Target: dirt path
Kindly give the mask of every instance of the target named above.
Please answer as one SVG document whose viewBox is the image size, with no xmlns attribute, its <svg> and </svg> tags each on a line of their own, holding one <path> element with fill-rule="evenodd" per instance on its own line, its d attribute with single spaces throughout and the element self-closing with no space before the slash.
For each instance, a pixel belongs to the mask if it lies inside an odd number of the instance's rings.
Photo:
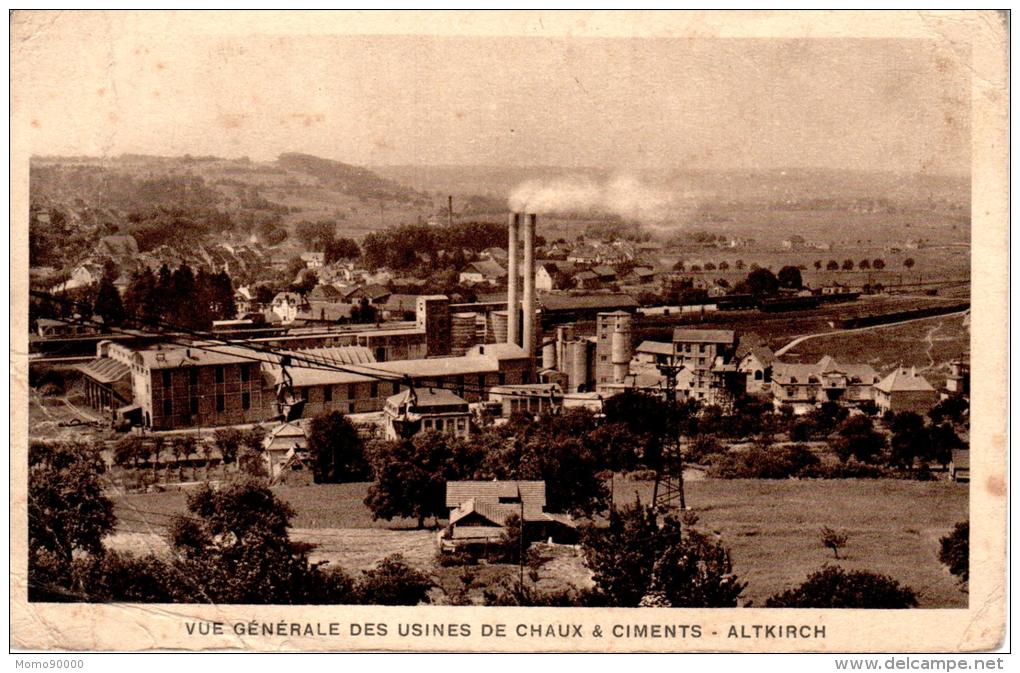
<svg viewBox="0 0 1020 673">
<path fill-rule="evenodd" d="M 937 316 L 929 316 L 878 325 L 847 329 L 830 331 L 798 336 L 782 347 L 775 352 L 776 357 L 782 356 L 795 347 L 805 341 L 816 338 L 821 337 L 847 334 L 903 325 L 909 323 L 935 319 L 943 319 L 957 316 L 961 316 L 969 312 L 970 308 L 966 310 Z"/>
</svg>

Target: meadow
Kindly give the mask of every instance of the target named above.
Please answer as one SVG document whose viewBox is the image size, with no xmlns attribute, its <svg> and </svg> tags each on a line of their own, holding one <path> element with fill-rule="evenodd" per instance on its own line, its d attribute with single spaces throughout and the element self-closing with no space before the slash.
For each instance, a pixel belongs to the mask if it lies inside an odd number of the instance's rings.
<svg viewBox="0 0 1020 673">
<path fill-rule="evenodd" d="M 767 597 L 799 583 L 826 563 L 836 562 L 849 569 L 867 569 L 888 575 L 917 591 L 921 608 L 966 607 L 968 597 L 937 559 L 939 539 L 968 516 L 968 487 L 964 484 L 894 480 L 704 480 L 687 483 L 687 501 L 699 518 L 698 529 L 716 535 L 731 551 L 735 572 L 747 585 L 743 598 L 761 606 Z M 412 520 L 374 521 L 362 503 L 369 484 L 363 483 L 274 488 L 298 512 L 293 522 L 295 538 L 317 545 L 312 557 L 332 561 L 350 570 L 362 569 L 393 551 L 404 551 L 417 566 L 428 567 L 434 550 L 433 532 L 414 531 Z M 116 498 L 120 546 L 150 545 L 173 514 L 184 509 L 185 497 L 179 493 L 126 495 Z M 617 504 L 650 500 L 652 482 L 617 479 L 614 490 Z M 848 536 L 848 544 L 839 561 L 820 542 L 822 526 L 833 528 Z M 556 564 L 548 564 L 542 574 L 556 573 Z M 452 581 L 453 571 L 438 574 L 446 581 Z M 576 563 L 569 563 L 570 572 L 576 580 Z M 495 569 L 484 572 L 504 575 Z"/>
</svg>

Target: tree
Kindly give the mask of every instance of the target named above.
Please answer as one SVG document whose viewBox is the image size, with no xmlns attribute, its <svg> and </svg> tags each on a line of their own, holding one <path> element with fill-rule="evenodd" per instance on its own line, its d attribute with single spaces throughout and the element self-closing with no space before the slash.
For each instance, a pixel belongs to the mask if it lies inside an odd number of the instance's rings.
<svg viewBox="0 0 1020 673">
<path fill-rule="evenodd" d="M 204 486 L 188 496 L 187 514 L 174 516 L 169 526 L 168 538 L 179 560 L 175 561 L 179 579 L 173 588 L 176 601 L 193 602 L 276 604 L 350 602 L 350 596 L 337 595 L 347 584 L 335 576 L 326 579 L 308 562 L 303 546 L 293 544 L 289 539 L 288 528 L 295 513 L 290 506 L 278 499 L 266 485 L 250 479 L 243 479 L 218 490 Z"/>
<path fill-rule="evenodd" d="M 834 260 L 829 260 L 826 265 L 826 269 L 830 271 L 834 271 L 839 269 L 839 263 Z"/>
<path fill-rule="evenodd" d="M 866 258 L 858 261 L 858 268 L 862 270 L 867 270 L 871 268 L 871 262 Z"/>
<path fill-rule="evenodd" d="M 369 467 L 365 458 L 363 443 L 356 428 L 345 415 L 336 411 L 314 418 L 309 425 L 307 431 L 308 448 L 312 456 L 314 479 L 316 483 L 335 483 L 364 480 L 370 476 Z"/>
<path fill-rule="evenodd" d="M 743 270 L 745 267 L 745 262 L 741 259 L 737 259 L 734 265 L 736 270 Z"/>
<path fill-rule="evenodd" d="M 744 280 L 737 284 L 736 291 L 741 294 L 750 294 L 757 297 L 773 295 L 777 293 L 779 288 L 779 281 L 775 275 L 769 270 L 765 268 L 756 268 L 750 272 Z"/>
<path fill-rule="evenodd" d="M 823 264 L 822 260 L 815 260 L 813 264 L 814 268 L 817 270 L 821 270 L 823 266 Z"/>
<path fill-rule="evenodd" d="M 369 451 L 369 458 L 376 480 L 369 489 L 365 502 L 375 519 L 391 520 L 397 517 L 415 518 L 418 528 L 423 528 L 425 519 L 429 517 L 438 518 L 447 514 L 445 506 L 445 487 L 448 480 L 462 479 L 473 473 L 480 460 L 473 455 L 465 443 L 447 434 L 431 430 L 419 433 L 410 439 L 377 442 Z"/>
<path fill-rule="evenodd" d="M 104 324 L 119 326 L 124 320 L 126 315 L 119 291 L 115 287 L 111 278 L 104 274 L 99 284 L 93 308 L 93 313 L 102 317 Z"/>
<path fill-rule="evenodd" d="M 915 265 L 915 261 L 913 258 L 907 257 L 903 262 L 903 266 L 908 269 L 912 269 Z"/>
<path fill-rule="evenodd" d="M 660 528 L 657 514 L 638 502 L 610 512 L 608 527 L 588 526 L 582 530 L 582 546 L 587 566 L 592 570 L 595 587 L 593 601 L 611 607 L 636 607 L 652 599 L 656 604 L 676 607 L 735 607 L 745 585 L 739 582 L 733 574 L 728 551 L 721 545 L 689 527 L 681 530 L 681 523 L 672 517 L 665 517 Z"/>
<path fill-rule="evenodd" d="M 324 252 L 324 260 L 326 264 L 332 264 L 340 260 L 357 258 L 361 256 L 361 251 L 358 245 L 353 239 L 349 238 L 339 237 L 331 240 L 326 244 Z"/>
<path fill-rule="evenodd" d="M 952 451 L 956 449 L 963 449 L 968 445 L 959 437 L 951 424 L 947 422 L 937 424 L 933 424 L 928 428 L 929 448 L 925 453 L 945 468 L 952 459 Z"/>
<path fill-rule="evenodd" d="M 724 271 L 729 270 L 730 266 L 728 262 L 724 260 L 719 263 L 718 268 L 720 270 Z"/>
<path fill-rule="evenodd" d="M 213 443 L 221 455 L 221 459 L 224 464 L 232 463 L 236 461 L 243 441 L 243 432 L 235 428 L 228 427 L 216 429 L 213 435 Z"/>
<path fill-rule="evenodd" d="M 30 549 L 46 551 L 53 555 L 62 567 L 68 567 L 75 552 L 101 554 L 103 550 L 102 539 L 113 529 L 115 522 L 113 504 L 103 493 L 102 477 L 107 469 L 97 449 L 82 443 L 64 442 L 48 443 L 34 442 L 29 445 L 28 518 L 28 539 Z"/>
<path fill-rule="evenodd" d="M 893 465 L 912 469 L 916 460 L 928 458 L 931 452 L 930 437 L 925 427 L 923 418 L 914 412 L 902 412 L 894 415 L 889 424 L 891 432 L 890 446 L 891 450 L 890 461 Z"/>
<path fill-rule="evenodd" d="M 854 261 L 851 259 L 844 259 L 842 266 L 842 270 L 847 271 L 852 271 L 854 268 Z"/>
<path fill-rule="evenodd" d="M 935 423 L 940 423 L 944 421 L 948 421 L 956 425 L 963 425 L 969 410 L 969 405 L 967 401 L 964 397 L 956 395 L 948 397 L 935 405 L 928 413 L 929 418 Z"/>
<path fill-rule="evenodd" d="M 705 271 L 713 271 L 717 269 L 716 265 L 712 262 L 706 262 L 703 267 Z"/>
<path fill-rule="evenodd" d="M 843 548 L 847 545 L 848 537 L 844 534 L 842 534 L 828 527 L 823 527 L 821 533 L 821 541 L 823 546 L 832 550 L 834 554 L 835 559 L 839 560 L 839 549 Z"/>
<path fill-rule="evenodd" d="M 876 270 L 880 270 L 884 269 L 885 265 L 884 260 L 880 258 L 876 258 L 872 263 L 872 267 Z"/>
<path fill-rule="evenodd" d="M 820 570 L 812 574 L 799 587 L 774 595 L 766 600 L 765 607 L 809 608 L 890 609 L 901 609 L 917 607 L 917 598 L 915 592 L 887 576 L 865 571 L 846 571 L 839 567 L 826 565 Z"/>
<path fill-rule="evenodd" d="M 398 553 L 386 557 L 373 568 L 363 572 L 355 590 L 359 603 L 363 604 L 397 606 L 404 605 L 416 605 L 429 602 L 428 591 L 435 585 L 427 576 L 409 566 Z"/>
<path fill-rule="evenodd" d="M 825 401 L 810 413 L 809 418 L 814 427 L 814 431 L 819 435 L 826 436 L 833 432 L 842 423 L 846 420 L 849 415 L 849 411 L 842 405 L 836 402 L 830 401 Z"/>
<path fill-rule="evenodd" d="M 940 548 L 938 556 L 940 563 L 947 566 L 951 574 L 956 575 L 963 584 L 969 581 L 969 520 L 955 524 L 953 531 L 940 539 Z"/>
<path fill-rule="evenodd" d="M 799 290 L 803 287 L 803 282 L 800 270 L 795 266 L 788 266 L 781 267 L 777 277 L 779 286 L 783 288 Z"/>
<path fill-rule="evenodd" d="M 868 416 L 858 415 L 849 418 L 841 425 L 837 432 L 838 436 L 833 443 L 833 447 L 841 461 L 845 462 L 851 457 L 862 462 L 872 462 L 879 453 L 886 448 L 885 436 L 874 430 L 874 424 Z"/>
</svg>

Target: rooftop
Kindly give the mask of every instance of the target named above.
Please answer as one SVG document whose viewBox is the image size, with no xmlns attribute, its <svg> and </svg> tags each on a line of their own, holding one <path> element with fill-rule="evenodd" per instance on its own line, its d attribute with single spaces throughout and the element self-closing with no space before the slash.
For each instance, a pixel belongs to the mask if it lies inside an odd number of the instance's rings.
<svg viewBox="0 0 1020 673">
<path fill-rule="evenodd" d="M 876 389 L 886 393 L 915 391 L 916 392 L 924 392 L 935 391 L 930 383 L 913 368 L 898 368 L 875 385 Z"/>
<path fill-rule="evenodd" d="M 676 328 L 673 333 L 673 341 L 687 343 L 718 343 L 731 344 L 735 342 L 736 336 L 734 330 L 705 330 Z"/>
</svg>

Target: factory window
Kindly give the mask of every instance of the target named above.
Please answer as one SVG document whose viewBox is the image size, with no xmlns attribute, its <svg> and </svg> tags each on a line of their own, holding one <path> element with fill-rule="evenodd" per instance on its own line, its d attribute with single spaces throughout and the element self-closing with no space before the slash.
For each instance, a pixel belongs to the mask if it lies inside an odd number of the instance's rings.
<svg viewBox="0 0 1020 673">
<path fill-rule="evenodd" d="M 225 410 L 225 396 L 222 394 L 216 394 L 216 411 L 221 412 Z"/>
<path fill-rule="evenodd" d="M 162 384 L 164 388 L 169 388 L 172 384 L 172 373 L 168 370 L 164 370 L 162 373 Z"/>
<path fill-rule="evenodd" d="M 189 398 L 190 414 L 193 415 L 197 415 L 199 411 L 199 401 L 198 397 L 193 396 Z"/>
<path fill-rule="evenodd" d="M 189 369 L 189 385 L 194 386 L 198 385 L 198 369 L 193 367 Z"/>
<path fill-rule="evenodd" d="M 163 399 L 163 413 L 166 418 L 172 416 L 173 409 L 172 402 L 171 398 L 168 397 Z"/>
<path fill-rule="evenodd" d="M 606 355 L 601 355 L 600 357 L 600 361 L 605 362 L 609 359 L 608 358 Z"/>
<path fill-rule="evenodd" d="M 754 373 L 754 378 L 759 381 L 763 380 L 763 372 L 760 370 L 756 370 Z"/>
<path fill-rule="evenodd" d="M 525 370 L 527 371 L 524 371 L 522 379 L 524 384 L 529 384 L 531 383 L 530 376 L 530 371 Z"/>
<path fill-rule="evenodd" d="M 245 382 L 249 381 L 251 377 L 250 366 L 248 365 L 242 365 L 240 369 L 240 373 L 241 381 Z"/>
<path fill-rule="evenodd" d="M 333 386 L 325 386 L 323 395 L 325 402 L 333 402 Z"/>
<path fill-rule="evenodd" d="M 486 384 L 486 378 L 484 374 L 480 374 L 482 375 L 478 375 L 478 380 L 477 384 L 479 388 L 484 388 Z"/>
<path fill-rule="evenodd" d="M 222 384 L 224 381 L 224 370 L 223 366 L 216 366 L 215 371 L 215 382 L 218 384 Z"/>
<path fill-rule="evenodd" d="M 504 385 L 505 383 L 505 373 L 503 372 L 499 372 L 498 375 L 498 385 Z"/>
<path fill-rule="evenodd" d="M 250 393 L 246 392 L 242 392 L 241 399 L 242 409 L 246 410 L 250 409 L 251 406 Z"/>
<path fill-rule="evenodd" d="M 306 403 L 309 399 L 309 388 L 301 388 L 299 392 L 301 400 L 305 401 Z"/>
<path fill-rule="evenodd" d="M 370 393 L 370 397 L 373 398 L 377 398 L 378 396 L 378 383 L 374 382 L 371 384 Z"/>
<path fill-rule="evenodd" d="M 395 394 L 399 393 L 400 389 L 400 384 L 396 382 L 391 383 L 392 389 L 392 393 L 390 394 Z"/>
<path fill-rule="evenodd" d="M 351 383 L 347 385 L 347 397 L 350 401 L 356 398 L 356 384 Z"/>
<path fill-rule="evenodd" d="M 355 413 L 355 403 L 353 402 L 349 402 L 348 405 L 348 414 L 352 414 Z"/>
<path fill-rule="evenodd" d="M 386 362 L 386 347 L 376 347 L 375 352 L 376 362 Z"/>
</svg>

